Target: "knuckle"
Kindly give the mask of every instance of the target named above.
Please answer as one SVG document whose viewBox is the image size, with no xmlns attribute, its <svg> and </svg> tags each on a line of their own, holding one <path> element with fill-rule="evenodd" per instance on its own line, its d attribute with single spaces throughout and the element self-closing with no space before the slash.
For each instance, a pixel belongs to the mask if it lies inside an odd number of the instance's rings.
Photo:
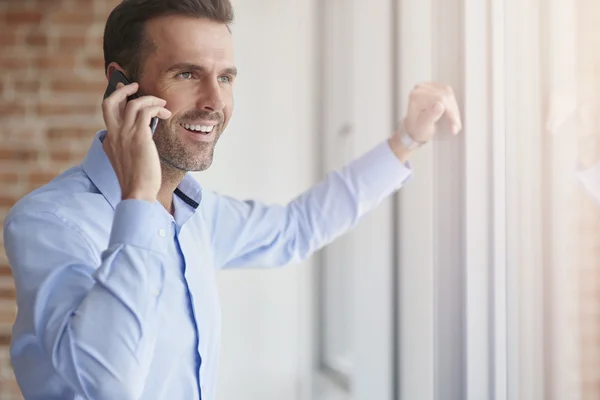
<svg viewBox="0 0 600 400">
<path fill-rule="evenodd" d="M 150 119 L 155 111 L 155 108 L 153 107 L 148 107 L 146 108 L 145 108 L 140 111 L 141 120 L 144 121 Z"/>
</svg>

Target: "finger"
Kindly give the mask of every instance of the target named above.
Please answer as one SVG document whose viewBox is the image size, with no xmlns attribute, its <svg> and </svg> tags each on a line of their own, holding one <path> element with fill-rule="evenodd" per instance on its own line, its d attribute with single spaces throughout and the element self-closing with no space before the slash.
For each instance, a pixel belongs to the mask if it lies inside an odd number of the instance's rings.
<svg viewBox="0 0 600 400">
<path fill-rule="evenodd" d="M 420 92 L 428 94 L 430 98 L 433 97 L 442 102 L 446 110 L 445 114 L 451 127 L 453 133 L 456 134 L 462 129 L 462 123 L 459 108 L 452 86 L 434 83 L 428 83 L 417 86 Z"/>
<path fill-rule="evenodd" d="M 103 100 L 102 106 L 104 118 L 107 125 L 113 125 L 119 121 L 122 110 L 127 102 L 127 98 L 137 92 L 139 85 L 135 82 L 129 85 L 125 85 L 120 82 L 116 85 L 116 90 Z"/>
<path fill-rule="evenodd" d="M 458 134 L 462 128 L 462 123 L 459 108 L 456 99 L 454 95 L 453 95 L 445 99 L 445 103 L 446 113 L 445 113 L 451 124 L 452 128 L 452 134 Z"/>
<path fill-rule="evenodd" d="M 166 105 L 166 101 L 157 97 L 153 96 L 145 96 L 129 101 L 126 108 L 124 118 L 123 127 L 130 130 L 137 121 L 139 112 L 147 108 L 158 107 L 162 108 Z"/>
<path fill-rule="evenodd" d="M 109 103 L 120 103 L 125 100 L 130 96 L 136 93 L 139 89 L 139 85 L 136 81 L 128 85 L 124 85 L 121 81 L 116 86 L 116 90 L 108 96 L 105 100 Z"/>
<path fill-rule="evenodd" d="M 161 119 L 167 119 L 172 116 L 172 112 L 165 108 L 161 106 L 153 106 L 144 108 L 138 112 L 136 122 L 138 128 L 149 128 L 150 122 L 153 117 L 157 117 Z"/>
<path fill-rule="evenodd" d="M 415 132 L 420 132 L 421 136 L 425 136 L 430 137 L 435 131 L 435 125 L 438 120 L 442 117 L 446 110 L 443 104 L 439 101 L 432 102 L 434 103 L 429 102 L 426 106 L 421 106 L 417 111 L 416 109 L 417 114 L 414 128 Z"/>
<path fill-rule="evenodd" d="M 420 118 L 429 118 L 428 123 L 434 124 L 441 118 L 446 110 L 446 106 L 443 100 L 437 93 L 423 92 L 414 97 L 410 105 L 412 113 Z"/>
</svg>

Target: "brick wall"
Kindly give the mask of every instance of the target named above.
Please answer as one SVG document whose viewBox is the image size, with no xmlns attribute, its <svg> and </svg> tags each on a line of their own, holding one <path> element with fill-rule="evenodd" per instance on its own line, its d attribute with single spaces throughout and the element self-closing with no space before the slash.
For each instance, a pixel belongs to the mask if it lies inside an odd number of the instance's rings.
<svg viewBox="0 0 600 400">
<path fill-rule="evenodd" d="M 0 221 L 4 221 L 6 213 L 19 197 L 50 180 L 55 175 L 81 160 L 95 132 L 103 126 L 100 107 L 106 83 L 103 72 L 102 34 L 106 17 L 118 0 L 0 0 Z M 15 316 L 14 289 L 3 246 L 0 246 L 0 358 L 0 400 L 20 399 L 10 364 L 7 345 L 10 341 L 10 330 Z"/>
</svg>

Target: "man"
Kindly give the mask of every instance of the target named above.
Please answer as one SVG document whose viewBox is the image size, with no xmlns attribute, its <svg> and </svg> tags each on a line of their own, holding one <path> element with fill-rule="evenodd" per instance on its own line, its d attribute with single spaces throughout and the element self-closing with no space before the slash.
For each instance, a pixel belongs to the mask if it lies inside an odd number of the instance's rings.
<svg viewBox="0 0 600 400">
<path fill-rule="evenodd" d="M 240 201 L 203 189 L 187 172 L 208 169 L 216 143 L 229 122 L 233 106 L 232 88 L 236 74 L 230 29 L 233 13 L 228 0 L 126 0 L 111 13 L 106 26 L 104 46 L 107 77 L 118 69 L 136 83 L 120 87 L 102 103 L 106 130 L 99 132 L 83 162 L 22 199 L 11 211 L 5 222 L 5 245 L 17 288 L 18 314 L 14 327 L 11 356 L 18 383 L 27 399 L 214 399 L 220 332 L 220 313 L 215 282 L 215 269 L 250 265 L 279 266 L 302 260 L 355 225 L 358 220 L 404 183 L 411 173 L 405 164 L 415 147 L 432 139 L 439 119 L 448 120 L 456 134 L 462 124 L 451 88 L 430 83 L 414 89 L 402 128 L 370 152 L 336 172 L 286 206 L 266 206 L 254 201 Z M 149 126 L 152 116 L 161 119 L 154 136 Z M 127 97 L 139 92 L 145 96 L 126 102 Z"/>
</svg>

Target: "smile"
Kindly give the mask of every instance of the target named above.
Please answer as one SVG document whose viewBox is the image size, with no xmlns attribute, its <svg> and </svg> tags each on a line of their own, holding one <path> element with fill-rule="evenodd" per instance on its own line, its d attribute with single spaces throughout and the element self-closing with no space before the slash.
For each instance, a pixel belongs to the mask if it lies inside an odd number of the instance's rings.
<svg viewBox="0 0 600 400">
<path fill-rule="evenodd" d="M 184 124 L 180 124 L 183 128 L 189 131 L 196 132 L 205 133 L 207 134 L 212 132 L 215 126 L 216 125 L 198 125 Z"/>
</svg>

